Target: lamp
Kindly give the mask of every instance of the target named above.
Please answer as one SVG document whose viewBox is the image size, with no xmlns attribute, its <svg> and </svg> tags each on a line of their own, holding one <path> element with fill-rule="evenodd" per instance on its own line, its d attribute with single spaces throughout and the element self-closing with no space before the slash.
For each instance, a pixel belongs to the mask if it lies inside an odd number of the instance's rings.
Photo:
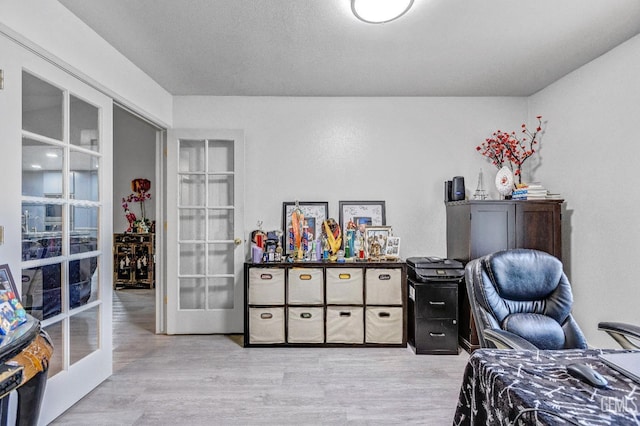
<svg viewBox="0 0 640 426">
<path fill-rule="evenodd" d="M 377 24 L 389 22 L 394 20 L 405 14 L 409 10 L 413 4 L 414 0 L 351 0 L 351 7 L 352 11 L 356 17 L 364 22 Z"/>
</svg>

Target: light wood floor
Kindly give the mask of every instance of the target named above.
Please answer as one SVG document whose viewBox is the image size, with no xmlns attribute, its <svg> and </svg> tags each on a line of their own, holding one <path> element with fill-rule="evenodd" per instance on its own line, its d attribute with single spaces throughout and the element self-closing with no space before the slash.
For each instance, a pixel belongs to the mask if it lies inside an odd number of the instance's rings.
<svg viewBox="0 0 640 426">
<path fill-rule="evenodd" d="M 107 380 L 56 420 L 52 425 L 144 425 L 297 424 L 394 424 L 451 425 L 468 353 L 463 351 L 457 356 L 439 356 L 415 355 L 407 348 L 242 348 L 241 336 L 207 335 L 167 336 L 154 334 L 154 290 L 127 289 L 114 292 L 114 374 Z"/>
</svg>

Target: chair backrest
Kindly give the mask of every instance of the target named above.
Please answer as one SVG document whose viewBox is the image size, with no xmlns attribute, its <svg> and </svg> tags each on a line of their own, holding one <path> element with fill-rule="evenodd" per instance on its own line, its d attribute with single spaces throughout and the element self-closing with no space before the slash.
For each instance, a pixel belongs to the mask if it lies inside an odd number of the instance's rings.
<svg viewBox="0 0 640 426">
<path fill-rule="evenodd" d="M 586 340 L 571 315 L 573 299 L 570 283 L 563 271 L 562 263 L 555 257 L 545 252 L 528 249 L 515 249 L 493 253 L 472 261 L 466 267 L 467 289 L 477 327 L 479 340 L 482 347 L 492 347 L 484 338 L 483 330 L 487 328 L 505 330 L 522 337 L 541 349 L 587 348 Z"/>
</svg>

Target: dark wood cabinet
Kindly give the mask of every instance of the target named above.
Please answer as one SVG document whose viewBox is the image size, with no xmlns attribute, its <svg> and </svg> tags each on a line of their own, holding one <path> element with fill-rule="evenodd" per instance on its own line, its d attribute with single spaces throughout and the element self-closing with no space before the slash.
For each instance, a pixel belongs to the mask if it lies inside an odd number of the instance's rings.
<svg viewBox="0 0 640 426">
<path fill-rule="evenodd" d="M 465 264 L 471 260 L 496 251 L 515 248 L 529 248 L 544 251 L 562 259 L 561 212 L 563 200 L 518 201 L 510 200 L 466 200 L 446 203 L 447 223 L 447 257 L 460 261 Z M 478 342 L 464 281 L 459 293 L 460 324 L 459 331 L 460 346 L 470 351 L 478 347 Z"/>
<path fill-rule="evenodd" d="M 114 235 L 114 244 L 113 248 L 114 258 L 114 289 L 132 286 L 154 288 L 155 284 L 155 255 L 154 251 L 155 247 L 155 236 L 151 233 L 118 233 Z"/>
</svg>

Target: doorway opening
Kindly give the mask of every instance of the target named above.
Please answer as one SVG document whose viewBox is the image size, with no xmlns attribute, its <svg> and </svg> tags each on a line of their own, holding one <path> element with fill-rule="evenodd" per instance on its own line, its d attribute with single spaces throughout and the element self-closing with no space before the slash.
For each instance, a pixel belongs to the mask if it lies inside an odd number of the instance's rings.
<svg viewBox="0 0 640 426">
<path fill-rule="evenodd" d="M 156 262 L 162 260 L 159 234 L 161 230 L 156 224 L 160 223 L 162 196 L 162 177 L 157 164 L 164 131 L 125 107 L 113 104 L 113 242 L 114 246 L 113 301 L 114 370 L 144 355 L 129 352 L 133 346 L 127 343 L 141 334 L 164 332 L 157 310 L 157 303 L 163 298 L 157 294 L 162 291 L 161 278 L 161 265 Z M 117 347 L 128 347 L 126 351 L 119 351 Z"/>
</svg>

